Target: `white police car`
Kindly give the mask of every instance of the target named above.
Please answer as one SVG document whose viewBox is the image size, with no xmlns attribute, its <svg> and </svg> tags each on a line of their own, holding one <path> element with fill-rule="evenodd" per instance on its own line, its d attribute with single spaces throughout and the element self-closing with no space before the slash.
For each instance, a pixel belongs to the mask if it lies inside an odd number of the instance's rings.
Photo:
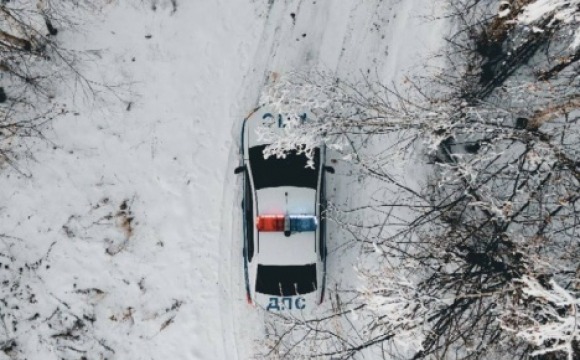
<svg viewBox="0 0 580 360">
<path fill-rule="evenodd" d="M 291 151 L 285 158 L 264 158 L 263 151 L 268 144 L 257 138 L 256 127 L 267 126 L 278 132 L 284 127 L 284 116 L 271 111 L 266 107 L 260 107 L 243 121 L 240 152 L 243 164 L 235 169 L 235 174 L 243 174 L 243 250 L 247 300 L 270 311 L 309 309 L 322 302 L 324 295 L 326 264 L 325 179 L 325 172 L 334 173 L 333 168 L 325 165 L 325 146 L 315 149 L 312 167 L 307 167 L 307 157 Z"/>
</svg>

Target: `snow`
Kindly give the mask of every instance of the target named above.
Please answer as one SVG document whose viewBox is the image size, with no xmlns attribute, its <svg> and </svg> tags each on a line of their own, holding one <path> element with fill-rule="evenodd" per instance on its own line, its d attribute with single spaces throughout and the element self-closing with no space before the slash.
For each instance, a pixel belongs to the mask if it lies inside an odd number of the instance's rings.
<svg viewBox="0 0 580 360">
<path fill-rule="evenodd" d="M 440 42 L 444 22 L 430 23 L 423 16 L 433 15 L 430 0 L 388 1 L 298 1 L 201 0 L 179 2 L 175 12 L 169 2 L 110 2 L 95 18 L 79 26 L 80 30 L 60 31 L 59 36 L 68 47 L 97 55 L 94 61 L 82 66 L 89 80 L 112 85 L 108 90 L 95 83 L 96 99 L 85 99 L 79 87 L 61 86 L 61 99 L 76 95 L 66 106 L 72 111 L 56 120 L 46 132 L 47 141 L 27 142 L 31 157 L 22 159 L 17 169 L 5 168 L 0 174 L 0 230 L 3 252 L 14 255 L 16 267 L 41 261 L 43 266 L 18 278 L 37 298 L 36 303 L 13 295 L 20 308 L 11 310 L 21 325 L 5 334 L 20 344 L 19 350 L 29 359 L 73 358 L 83 352 L 90 359 L 102 356 L 118 359 L 248 359 L 255 350 L 253 341 L 263 336 L 263 314 L 245 304 L 241 253 L 240 184 L 232 170 L 238 163 L 238 145 L 241 120 L 256 106 L 264 84 L 277 76 L 296 69 L 323 68 L 349 79 L 373 71 L 383 81 L 401 83 L 405 72 L 424 66 L 423 61 Z M 346 240 L 339 237 L 330 240 L 329 277 L 330 286 L 357 281 L 351 266 L 356 253 L 343 257 Z M 359 182 L 348 174 L 348 165 L 339 162 L 329 194 L 333 202 L 356 207 Z M 75 317 L 91 324 L 75 350 L 68 339 L 50 336 L 67 329 Z M 61 322 L 53 326 L 55 308 L 64 314 Z M 36 313 L 38 320 L 28 320 Z"/>
<path fill-rule="evenodd" d="M 231 154 L 234 143 L 231 130 L 245 114 L 232 112 L 227 104 L 234 104 L 257 30 L 251 5 L 240 2 L 226 5 L 215 1 L 182 3 L 173 15 L 167 7 L 152 11 L 149 7 L 116 3 L 105 10 L 101 18 L 84 26 L 83 34 L 63 34 L 77 50 L 98 49 L 100 57 L 88 71 L 89 78 L 122 84 L 115 90 L 123 101 L 117 101 L 108 93 L 94 103 L 71 104 L 81 114 L 62 117 L 46 132 L 55 145 L 40 143 L 35 146 L 34 161 L 22 164 L 33 177 L 26 179 L 4 171 L 0 201 L 3 205 L 1 231 L 26 240 L 31 259 L 42 256 L 54 241 L 49 261 L 52 266 L 41 274 L 46 290 L 71 306 L 70 310 L 78 316 L 90 312 L 95 314 L 95 335 L 114 349 L 116 358 L 188 359 L 222 359 L 238 357 L 232 332 L 242 330 L 231 326 L 231 303 L 245 303 L 242 293 L 232 294 L 227 277 L 231 270 L 229 246 L 237 244 L 231 233 L 222 233 L 224 208 L 230 210 L 232 201 L 225 196 L 235 187 L 230 175 L 236 160 Z M 124 233 L 117 212 L 125 199 L 134 219 L 131 237 Z M 57 354 L 61 351 L 47 346 L 35 355 L 33 349 L 28 350 L 29 358 L 46 359 L 49 353 Z M 93 289 L 104 292 L 96 299 L 78 295 L 75 289 Z M 41 311 L 41 318 L 50 316 L 51 305 Z M 70 239 L 63 230 L 65 224 L 71 230 Z M 26 339 L 26 334 L 16 334 L 20 341 Z"/>
<path fill-rule="evenodd" d="M 522 13 L 518 18 L 521 23 L 529 25 L 536 23 L 542 19 L 546 18 L 553 15 L 553 19 L 559 22 L 572 25 L 571 34 L 573 36 L 573 40 L 570 46 L 571 49 L 576 49 L 580 44 L 580 19 L 578 13 L 578 9 L 580 6 L 580 0 L 538 0 L 527 5 Z"/>
</svg>

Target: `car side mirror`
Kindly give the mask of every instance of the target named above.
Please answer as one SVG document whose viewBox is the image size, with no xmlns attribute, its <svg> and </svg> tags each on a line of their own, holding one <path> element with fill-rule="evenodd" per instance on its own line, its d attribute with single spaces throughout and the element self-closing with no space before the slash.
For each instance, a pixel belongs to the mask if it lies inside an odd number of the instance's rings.
<svg viewBox="0 0 580 360">
<path fill-rule="evenodd" d="M 335 171 L 334 167 L 330 166 L 324 166 L 324 170 L 329 173 L 332 174 L 336 173 L 335 172 Z"/>
<path fill-rule="evenodd" d="M 241 165 L 243 166 L 239 166 L 234 169 L 234 174 L 237 174 L 235 175 L 242 173 L 245 169 L 245 165 Z"/>
</svg>

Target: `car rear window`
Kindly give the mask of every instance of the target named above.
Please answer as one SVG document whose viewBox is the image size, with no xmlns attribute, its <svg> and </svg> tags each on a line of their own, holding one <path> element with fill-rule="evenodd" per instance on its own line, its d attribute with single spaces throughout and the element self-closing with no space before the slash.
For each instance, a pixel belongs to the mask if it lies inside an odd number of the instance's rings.
<svg viewBox="0 0 580 360">
<path fill-rule="evenodd" d="M 295 151 L 289 152 L 285 158 L 277 158 L 271 155 L 268 159 L 264 159 L 263 151 L 267 145 L 262 145 L 253 147 L 249 149 L 249 159 L 252 171 L 255 189 L 258 190 L 265 188 L 286 186 L 303 187 L 316 189 L 320 162 L 319 148 L 315 148 L 313 168 L 307 166 L 307 158 L 305 154 L 297 155 Z"/>
<path fill-rule="evenodd" d="M 315 291 L 317 287 L 316 264 L 308 264 L 297 266 L 282 266 L 258 265 L 257 272 L 256 287 L 256 291 L 263 294 L 281 296 L 290 296 L 309 293 Z"/>
</svg>

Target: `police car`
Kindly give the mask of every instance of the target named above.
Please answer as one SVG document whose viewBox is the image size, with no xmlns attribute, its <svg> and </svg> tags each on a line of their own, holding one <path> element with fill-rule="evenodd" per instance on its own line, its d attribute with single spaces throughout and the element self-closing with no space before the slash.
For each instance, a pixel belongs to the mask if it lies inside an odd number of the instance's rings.
<svg viewBox="0 0 580 360">
<path fill-rule="evenodd" d="M 264 126 L 281 132 L 285 125 L 285 116 L 261 106 L 243 121 L 240 151 L 241 165 L 235 169 L 235 173 L 243 176 L 243 198 L 242 205 L 243 227 L 243 250 L 246 294 L 248 302 L 272 311 L 307 310 L 322 302 L 324 297 L 326 262 L 325 181 L 326 173 L 334 173 L 334 168 L 325 165 L 325 149 L 323 145 L 315 149 L 311 163 L 307 166 L 307 156 L 294 151 L 281 158 L 274 156 L 264 158 L 264 150 L 269 144 L 260 139 L 256 132 L 257 127 Z M 309 121 L 313 117 L 304 114 L 302 120 Z"/>
</svg>

